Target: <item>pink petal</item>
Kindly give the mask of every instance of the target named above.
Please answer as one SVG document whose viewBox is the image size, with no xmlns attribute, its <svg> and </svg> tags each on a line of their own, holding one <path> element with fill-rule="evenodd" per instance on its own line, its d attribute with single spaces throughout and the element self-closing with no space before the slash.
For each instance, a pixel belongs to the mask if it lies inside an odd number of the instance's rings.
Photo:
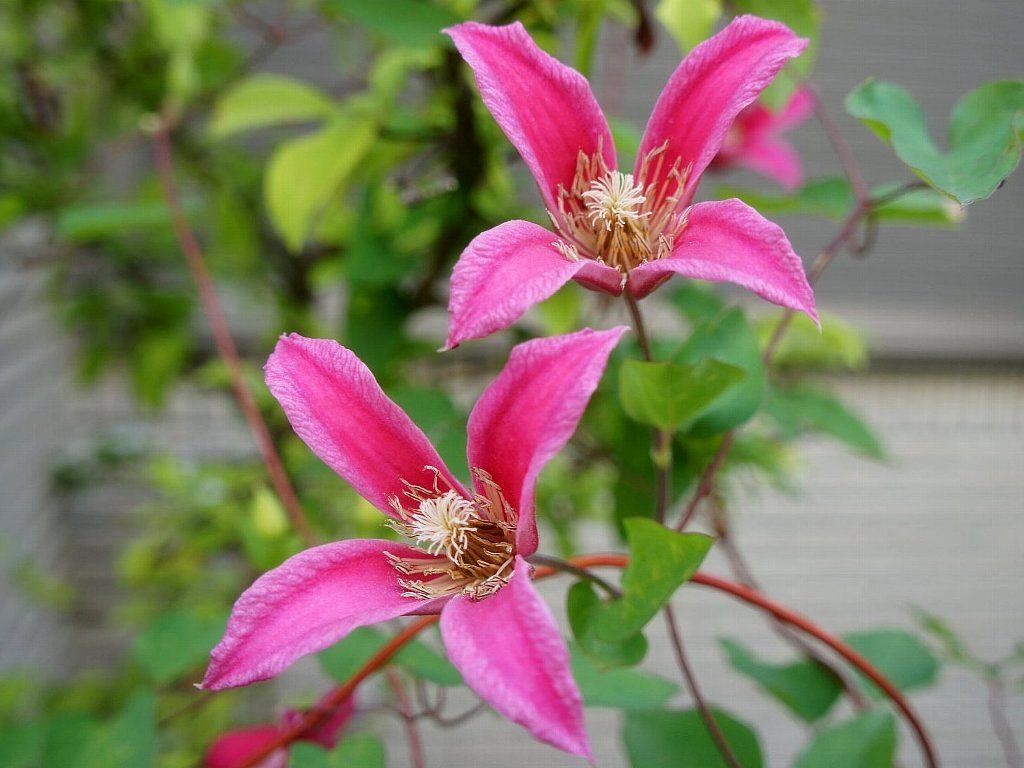
<svg viewBox="0 0 1024 768">
<path fill-rule="evenodd" d="M 473 22 L 467 22 L 445 30 L 473 71 L 484 102 L 509 139 L 515 146 L 534 175 L 549 211 L 558 209 L 555 203 L 559 185 L 571 186 L 579 151 L 591 156 L 600 149 L 609 168 L 616 168 L 614 145 L 606 120 L 585 78 L 539 48 L 519 21 L 507 26 L 490 26 Z"/>
<path fill-rule="evenodd" d="M 618 327 L 605 331 L 583 330 L 567 335 L 531 340 L 515 347 L 502 371 L 481 396 L 470 415 L 468 425 L 468 457 L 470 467 L 483 469 L 491 474 L 519 515 L 517 545 L 520 554 L 527 557 L 537 549 L 537 536 L 533 505 L 534 488 L 537 476 L 548 460 L 563 447 L 572 435 L 585 408 L 603 373 L 609 354 L 627 328 Z"/>
<path fill-rule="evenodd" d="M 803 51 L 809 41 L 798 37 L 785 25 L 751 16 L 740 16 L 719 33 L 694 48 L 672 75 L 658 99 L 644 133 L 638 157 L 637 174 L 642 156 L 668 142 L 665 159 L 656 175 L 642 180 L 648 184 L 664 180 L 678 157 L 681 169 L 690 168 L 680 205 L 686 205 L 691 201 L 703 172 L 718 152 L 733 121 L 746 106 L 752 103 L 787 61 Z"/>
<path fill-rule="evenodd" d="M 277 568 L 262 575 L 235 603 L 224 637 L 211 653 L 211 661 L 201 687 L 214 690 L 243 685 L 273 677 L 302 656 L 319 651 L 335 643 L 355 628 L 404 615 L 425 607 L 425 602 L 403 596 L 396 570 L 384 554 L 388 552 L 401 557 L 428 557 L 423 552 L 393 541 L 365 539 L 340 541 L 308 549 L 290 558 Z"/>
<path fill-rule="evenodd" d="M 277 725 L 267 724 L 230 731 L 218 737 L 208 750 L 203 761 L 204 768 L 238 768 L 250 758 L 276 739 L 280 733 L 280 729 Z M 286 768 L 288 761 L 288 752 L 282 749 L 272 753 L 259 764 L 259 768 Z"/>
<path fill-rule="evenodd" d="M 346 480 L 364 497 L 388 515 L 394 514 L 386 501 L 403 491 L 402 479 L 429 487 L 435 475 L 424 467 L 436 467 L 452 487 L 465 492 L 447 469 L 426 436 L 397 405 L 384 394 L 370 371 L 351 351 L 331 340 L 309 339 L 292 333 L 280 339 L 266 366 L 267 384 L 284 409 L 294 430 L 323 461 Z"/>
<path fill-rule="evenodd" d="M 477 601 L 462 595 L 454 597 L 442 611 L 441 632 L 449 657 L 472 689 L 502 715 L 526 728 L 537 739 L 570 753 L 588 758 L 592 755 L 585 726 L 582 700 L 571 672 L 567 649 L 551 613 L 534 588 L 529 577 L 529 565 L 518 556 L 512 580 L 493 596 Z"/>
<path fill-rule="evenodd" d="M 736 199 L 699 203 L 689 209 L 686 227 L 676 241 L 672 253 L 667 257 L 646 263 L 631 271 L 628 289 L 638 298 L 645 296 L 666 276 L 674 273 L 697 279 L 734 282 L 777 304 L 804 312 L 817 321 L 813 292 L 807 280 L 802 263 L 782 229 L 777 225 L 765 219 L 751 207 Z"/>
<path fill-rule="evenodd" d="M 600 292 L 609 293 L 616 296 L 621 295 L 625 283 L 623 274 L 614 268 L 592 259 L 582 259 L 582 267 L 575 277 L 576 282 L 589 289 Z"/>
<path fill-rule="evenodd" d="M 504 223 L 477 236 L 465 249 L 453 271 L 449 304 L 450 326 L 445 349 L 453 348 L 465 340 L 479 338 L 507 327 L 522 316 L 530 307 L 549 297 L 579 272 L 584 263 L 584 259 L 570 260 L 553 245 L 559 238 L 550 231 L 533 223 L 518 220 Z"/>
<path fill-rule="evenodd" d="M 355 697 L 351 696 L 335 707 L 326 719 L 305 734 L 302 739 L 316 743 L 327 749 L 333 748 L 337 743 L 341 733 L 345 726 L 355 713 Z M 300 722 L 305 713 L 300 710 L 288 710 L 283 718 L 284 725 L 289 727 Z M 324 706 L 326 701 L 331 698 L 333 691 L 329 691 L 311 709 L 315 710 Z"/>
<path fill-rule="evenodd" d="M 776 138 L 763 138 L 748 144 L 736 157 L 734 163 L 757 172 L 775 181 L 788 190 L 795 190 L 803 184 L 803 164 L 799 153 L 786 141 Z"/>
<path fill-rule="evenodd" d="M 776 125 L 783 130 L 798 126 L 810 118 L 814 112 L 817 97 L 814 91 L 805 85 L 794 90 L 789 100 L 776 119 Z"/>
</svg>

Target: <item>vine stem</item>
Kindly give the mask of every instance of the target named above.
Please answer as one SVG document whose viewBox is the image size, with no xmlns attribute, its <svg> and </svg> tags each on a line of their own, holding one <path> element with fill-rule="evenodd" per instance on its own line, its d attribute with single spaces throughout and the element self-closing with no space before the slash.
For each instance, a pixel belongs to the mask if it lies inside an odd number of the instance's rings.
<svg viewBox="0 0 1024 768">
<path fill-rule="evenodd" d="M 244 369 L 225 314 L 197 237 L 184 212 L 175 178 L 171 132 L 171 120 L 165 116 L 160 118 L 153 132 L 156 166 L 163 195 L 179 245 L 196 287 L 204 313 L 210 326 L 218 354 L 228 369 L 234 396 L 247 423 L 268 471 L 271 482 L 293 525 L 308 547 L 315 542 L 313 534 L 264 419 L 245 380 Z"/>
<path fill-rule="evenodd" d="M 675 657 L 692 698 L 705 725 L 719 752 L 730 768 L 742 768 L 742 765 L 734 753 L 705 698 L 686 654 L 681 631 L 676 621 L 674 612 L 670 604 L 666 603 L 664 613 L 669 636 Z"/>
<path fill-rule="evenodd" d="M 385 673 L 395 698 L 395 702 L 404 725 L 410 756 L 410 762 L 413 768 L 425 768 L 426 763 L 422 743 L 413 710 L 404 684 L 399 673 L 393 668 L 388 668 Z"/>
<path fill-rule="evenodd" d="M 746 603 L 766 611 L 776 618 L 802 631 L 830 648 L 878 686 L 893 703 L 909 724 L 921 748 L 928 768 L 938 768 L 939 762 L 924 725 L 908 701 L 896 687 L 865 658 L 839 638 L 818 626 L 806 617 L 747 586 L 698 571 L 691 579 L 692 583 L 726 593 Z M 301 719 L 260 750 L 239 764 L 238 768 L 253 768 L 272 753 L 285 747 L 322 722 L 371 675 L 388 663 L 403 646 L 438 620 L 438 615 L 421 617 L 408 624 L 395 635 L 343 684 L 335 689 L 323 700 L 322 705 L 306 712 Z M 610 567 L 623 568 L 629 564 L 629 555 L 612 553 L 598 553 L 573 557 L 567 562 L 578 568 Z M 542 579 L 554 575 L 560 571 L 553 567 L 541 566 L 535 569 L 534 579 Z"/>
</svg>

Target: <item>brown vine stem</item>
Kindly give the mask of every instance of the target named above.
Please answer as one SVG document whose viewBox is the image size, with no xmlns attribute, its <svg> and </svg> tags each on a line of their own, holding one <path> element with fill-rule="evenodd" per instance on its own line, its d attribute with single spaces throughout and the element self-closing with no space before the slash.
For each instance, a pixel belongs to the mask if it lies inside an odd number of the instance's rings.
<svg viewBox="0 0 1024 768">
<path fill-rule="evenodd" d="M 218 353 L 229 372 L 233 392 L 266 466 L 271 481 L 293 525 L 308 546 L 314 543 L 313 534 L 263 418 L 247 385 L 241 360 L 231 332 L 229 324 L 197 237 L 185 215 L 175 179 L 171 131 L 173 122 L 168 116 L 162 116 L 153 131 L 156 165 L 162 191 L 182 253 L 196 286 L 204 313 L 210 326 Z"/>
<path fill-rule="evenodd" d="M 422 743 L 414 714 L 401 675 L 393 668 L 388 668 L 385 672 L 390 686 L 392 690 L 398 710 L 403 722 L 410 754 L 410 762 L 413 768 L 425 768 L 426 763 Z"/>
<path fill-rule="evenodd" d="M 742 765 L 734 753 L 705 698 L 686 654 L 681 632 L 670 604 L 666 603 L 664 613 L 669 636 L 675 657 L 692 698 L 707 729 L 719 752 L 730 768 L 742 768 Z"/>
<path fill-rule="evenodd" d="M 878 686 L 893 703 L 907 721 L 920 745 L 928 768 L 938 768 L 939 763 L 927 732 L 912 706 L 897 688 L 865 658 L 839 638 L 819 627 L 807 618 L 747 586 L 699 571 L 691 578 L 692 583 L 727 593 L 742 601 L 766 611 L 776 618 L 800 630 L 829 647 Z M 335 689 L 314 709 L 307 711 L 299 721 L 284 731 L 274 740 L 239 764 L 238 768 L 253 768 L 273 752 L 286 747 L 330 716 L 331 712 L 347 699 L 364 680 L 388 663 L 403 646 L 438 620 L 438 616 L 424 616 L 408 624 L 383 646 L 343 684 Z M 610 567 L 623 568 L 629 564 L 629 555 L 612 553 L 576 556 L 567 562 L 578 568 Z M 541 579 L 555 575 L 560 570 L 542 565 L 535 570 L 534 578 Z"/>
</svg>

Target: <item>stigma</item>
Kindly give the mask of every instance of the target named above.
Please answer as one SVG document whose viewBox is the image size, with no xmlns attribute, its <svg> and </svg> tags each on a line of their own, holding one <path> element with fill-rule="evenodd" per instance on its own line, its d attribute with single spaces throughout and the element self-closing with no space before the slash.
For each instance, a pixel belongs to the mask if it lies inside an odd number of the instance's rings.
<svg viewBox="0 0 1024 768">
<path fill-rule="evenodd" d="M 426 467 L 435 474 L 431 489 L 403 481 L 405 488 L 402 497 L 394 496 L 388 501 L 398 517 L 389 523 L 393 529 L 420 544 L 425 551 L 424 558 L 401 557 L 385 552 L 398 574 L 398 580 L 408 598 L 429 599 L 463 594 L 475 599 L 482 599 L 498 591 L 512 576 L 516 552 L 515 541 L 517 514 L 491 476 L 479 468 L 472 470 L 480 491 L 470 500 L 448 485 L 435 467 Z"/>
</svg>

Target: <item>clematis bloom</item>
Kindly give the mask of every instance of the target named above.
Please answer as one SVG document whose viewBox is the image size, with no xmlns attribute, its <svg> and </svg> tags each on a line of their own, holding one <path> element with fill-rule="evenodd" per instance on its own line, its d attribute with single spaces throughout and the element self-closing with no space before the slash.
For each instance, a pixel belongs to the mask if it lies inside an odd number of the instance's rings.
<svg viewBox="0 0 1024 768">
<path fill-rule="evenodd" d="M 214 648 L 202 687 L 216 690 L 274 677 L 300 657 L 327 648 L 355 628 L 413 613 L 440 613 L 441 634 L 449 656 L 470 687 L 500 713 L 529 730 L 536 738 L 573 754 L 590 757 L 580 695 L 571 674 L 566 646 L 551 614 L 532 585 L 527 557 L 538 548 L 533 495 L 539 471 L 571 436 L 603 372 L 610 352 L 626 328 L 603 331 L 585 330 L 562 336 L 528 341 L 514 348 L 505 367 L 477 401 L 468 422 L 468 464 L 472 469 L 473 491 L 467 490 L 446 467 L 426 437 L 394 402 L 387 398 L 366 366 L 349 350 L 332 341 L 282 336 L 266 367 L 266 380 L 300 438 L 325 462 L 390 519 L 391 527 L 420 546 L 381 539 L 346 540 L 307 549 L 259 578 L 235 603 L 223 640 Z"/>
<path fill-rule="evenodd" d="M 224 733 L 213 742 L 203 759 L 203 768 L 237 768 L 276 740 L 302 713 L 290 710 L 284 716 L 281 723 L 268 723 L 234 730 Z M 354 712 L 354 703 L 351 696 L 334 710 L 328 718 L 317 727 L 304 735 L 303 740 L 314 742 L 328 749 L 336 745 L 341 732 Z M 287 768 L 289 757 L 288 749 L 281 749 L 273 752 L 260 763 L 258 768 Z"/>
<path fill-rule="evenodd" d="M 808 43 L 781 24 L 745 15 L 696 48 L 682 62 L 660 94 L 643 135 L 633 173 L 620 172 L 608 124 L 584 76 L 540 50 L 520 23 L 498 27 L 468 21 L 446 30 L 473 71 L 484 102 L 534 174 L 555 232 L 526 221 L 509 221 L 477 236 L 462 254 L 452 274 L 447 349 L 509 326 L 534 304 L 550 296 L 570 280 L 616 296 L 626 289 L 639 300 L 672 275 L 736 283 L 775 303 L 805 312 L 816 319 L 813 294 L 800 261 L 782 230 L 737 199 L 691 204 L 703 172 L 717 155 L 735 118 L 770 82 L 787 60 L 800 54 Z"/>
<path fill-rule="evenodd" d="M 775 112 L 760 103 L 751 104 L 741 112 L 728 132 L 720 150 L 710 165 L 713 170 L 723 170 L 734 167 L 746 168 L 772 179 L 788 190 L 792 190 L 801 186 L 804 176 L 801 158 L 791 144 L 781 137 L 782 133 L 803 123 L 813 114 L 815 95 L 809 88 L 797 88 L 780 111 Z"/>
</svg>

